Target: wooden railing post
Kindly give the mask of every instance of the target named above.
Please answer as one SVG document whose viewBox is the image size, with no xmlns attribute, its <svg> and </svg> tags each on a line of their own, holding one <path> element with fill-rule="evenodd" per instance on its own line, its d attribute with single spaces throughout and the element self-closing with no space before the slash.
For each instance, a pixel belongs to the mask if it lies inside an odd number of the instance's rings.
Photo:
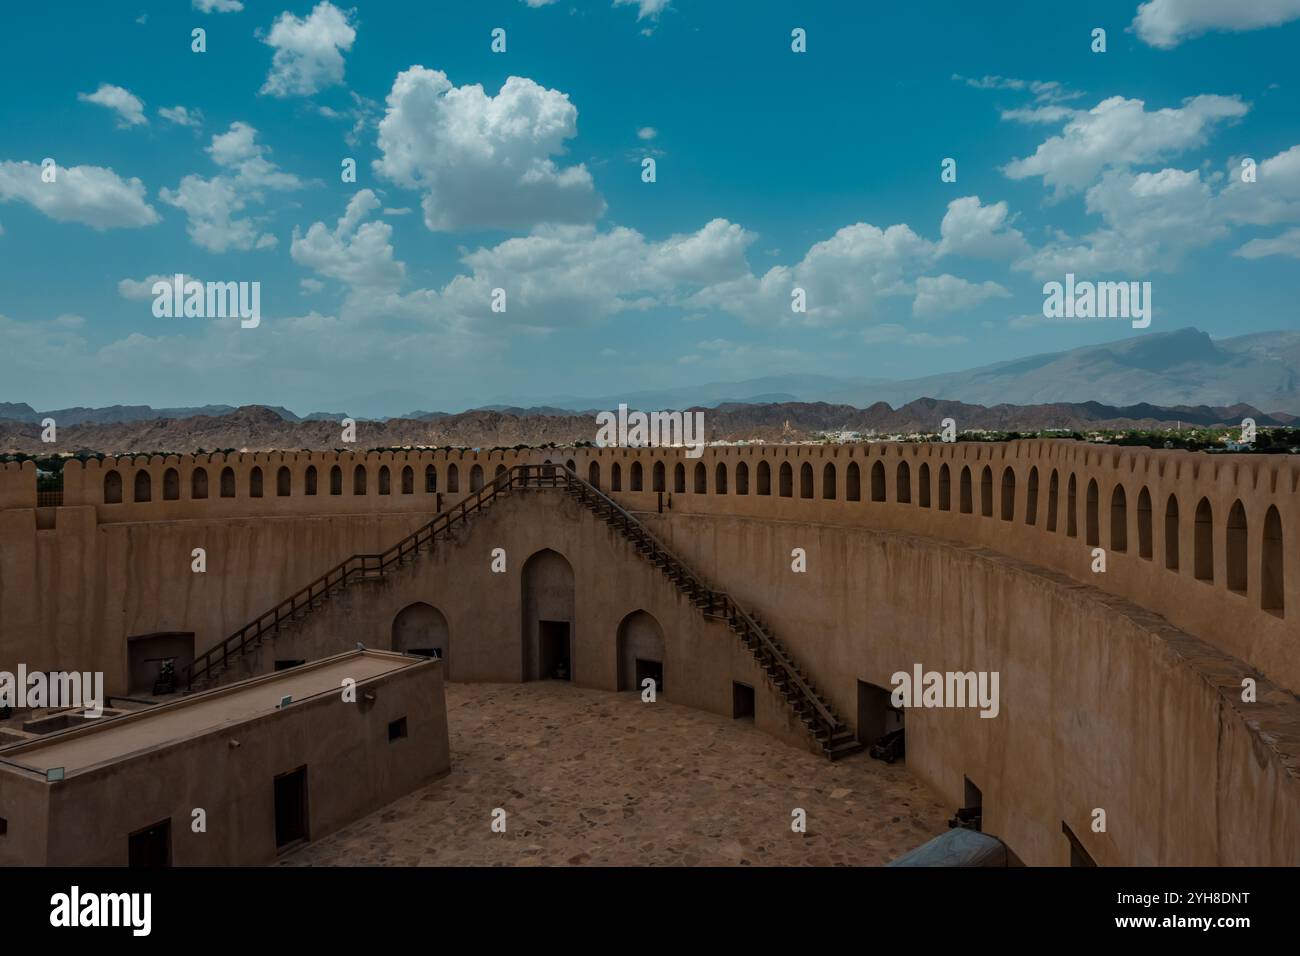
<svg viewBox="0 0 1300 956">
<path fill-rule="evenodd" d="M 778 651 L 765 632 L 730 595 L 707 586 L 670 550 L 662 545 L 630 512 L 562 464 L 517 464 L 447 511 L 441 510 L 441 492 L 435 498 L 439 511 L 431 520 L 382 553 L 353 555 L 250 624 L 198 657 L 188 668 L 190 681 L 209 675 L 216 664 L 218 650 L 223 671 L 230 667 L 232 651 L 245 655 L 252 639 L 259 639 L 268 630 L 278 630 L 287 604 L 287 619 L 293 619 L 303 595 L 310 611 L 319 586 L 322 599 L 328 599 L 333 587 L 346 587 L 353 573 L 363 575 L 372 568 L 384 575 L 390 564 L 400 564 L 408 553 L 417 556 L 426 538 L 431 551 L 439 534 L 483 510 L 487 502 L 499 494 L 520 487 L 576 489 L 579 500 L 598 517 L 617 516 L 616 524 L 633 545 L 648 544 L 647 555 L 653 564 L 662 561 L 665 574 L 695 603 L 703 594 L 705 614 L 723 617 L 750 641 L 759 660 L 775 666 L 798 695 L 800 710 L 810 708 L 809 717 L 815 730 L 824 730 L 828 740 L 838 724 L 821 700 L 796 673 L 794 662 Z"/>
</svg>

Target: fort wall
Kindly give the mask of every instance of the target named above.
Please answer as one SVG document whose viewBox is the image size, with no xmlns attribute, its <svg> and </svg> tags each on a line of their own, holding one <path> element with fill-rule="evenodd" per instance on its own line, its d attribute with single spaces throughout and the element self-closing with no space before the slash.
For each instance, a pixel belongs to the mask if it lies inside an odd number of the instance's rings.
<svg viewBox="0 0 1300 956">
<path fill-rule="evenodd" d="M 907 765 L 953 808 L 964 805 L 967 778 L 983 791 L 983 829 L 999 836 L 1030 865 L 1068 865 L 1066 824 L 1100 865 L 1296 865 L 1300 860 L 1300 706 L 1292 694 L 1261 680 L 1256 704 L 1242 702 L 1242 681 L 1253 669 L 1136 605 L 1048 570 L 983 548 L 888 531 L 676 513 L 646 517 L 652 530 L 690 564 L 721 581 L 742 604 L 758 609 L 842 715 L 857 718 L 859 681 L 888 689 L 899 670 L 999 672 L 1000 709 L 997 717 L 981 718 L 978 709 L 906 709 Z M 789 555 L 793 546 L 806 549 L 808 572 L 793 573 Z M 1095 809 L 1105 811 L 1106 832 L 1092 832 Z"/>
<path fill-rule="evenodd" d="M 513 463 L 547 461 L 568 465 L 636 512 L 693 567 L 763 616 L 849 721 L 856 724 L 858 681 L 886 687 L 897 670 L 998 670 L 1003 713 L 989 721 L 974 711 L 908 710 L 908 765 L 956 807 L 968 778 L 984 791 L 985 823 L 1030 863 L 1066 863 L 1065 823 L 1099 863 L 1300 863 L 1298 714 L 1296 464 L 1290 457 L 1208 455 L 1035 441 L 1003 444 L 727 447 L 691 459 L 680 449 L 565 449 L 503 452 L 110 460 L 70 473 L 51 528 L 28 506 L 0 510 L 0 644 L 5 658 L 48 669 L 103 669 L 114 694 L 126 679 L 128 637 L 190 630 L 200 652 L 353 552 L 378 552 Z M 350 589 L 335 606 L 275 641 L 274 657 L 305 657 L 391 638 L 394 613 L 413 602 L 429 603 L 447 618 L 455 679 L 516 680 L 524 675 L 520 561 L 544 549 L 560 553 L 575 572 L 574 679 L 588 687 L 618 688 L 617 634 L 628 613 L 646 610 L 662 625 L 667 643 L 666 698 L 726 714 L 731 680 L 764 680 L 727 628 L 709 623 L 619 537 L 559 492 L 530 491 L 499 501 L 466 528 L 462 540 L 421 558 L 409 572 Z M 234 471 L 234 497 L 190 498 L 194 469 Z M 792 742 L 798 730 L 763 691 L 757 726 Z M 149 500 L 103 501 L 110 470 L 133 492 L 140 471 L 148 473 Z M 0 500 L 22 502 L 30 469 L 0 471 Z M 507 549 L 509 573 L 489 571 L 494 547 Z M 193 547 L 207 548 L 208 573 L 189 569 Z M 1258 704 L 1240 700 L 1245 677 L 1258 679 Z M 280 467 L 290 468 L 288 494 L 274 495 Z M 807 553 L 808 572 L 790 570 L 795 547 Z M 1106 551 L 1106 573 L 1092 572 L 1094 547 Z M 1090 830 L 1094 810 L 1106 810 L 1107 832 Z M 344 482 L 338 495 L 323 483 L 337 466 Z M 317 494 L 305 493 L 310 467 L 317 468 Z M 249 493 L 260 467 L 262 498 Z M 170 483 L 180 497 L 155 496 Z"/>
<path fill-rule="evenodd" d="M 658 620 L 665 637 L 662 699 L 727 716 L 732 714 L 732 681 L 755 688 L 755 727 L 803 749 L 811 747 L 811 738 L 787 708 L 751 654 L 721 621 L 710 621 L 659 571 L 639 557 L 625 540 L 585 508 L 558 492 L 522 491 L 494 501 L 491 507 L 409 566 L 378 580 L 351 585 L 326 608 L 285 629 L 248 660 L 237 678 L 270 671 L 278 660 L 313 660 L 365 643 L 367 647 L 402 650 L 391 645 L 395 620 L 404 609 L 420 602 L 436 608 L 446 619 L 451 644 L 444 665 L 456 681 L 517 682 L 527 679 L 525 640 L 529 638 L 526 566 L 539 554 L 555 554 L 572 568 L 572 601 L 561 601 L 572 623 L 572 678 L 578 685 L 610 691 L 620 690 L 618 639 L 622 623 L 640 610 Z M 494 549 L 503 550 L 505 571 L 492 571 Z"/>
<path fill-rule="evenodd" d="M 516 463 L 548 460 L 568 464 L 633 510 L 719 515 L 902 531 L 987 547 L 1133 601 L 1251 665 L 1286 688 L 1300 691 L 1300 508 L 1296 505 L 1300 466 L 1292 456 L 1220 455 L 1037 440 L 1003 443 L 728 446 L 708 448 L 698 460 L 675 448 L 284 453 L 112 458 L 65 465 L 64 507 L 35 509 L 35 471 L 29 464 L 0 468 L 0 648 L 32 647 L 14 628 L 77 643 L 68 627 L 114 641 L 123 634 L 112 603 L 132 600 L 106 581 L 123 562 L 156 560 L 137 532 L 130 552 L 118 547 L 90 562 L 91 538 L 116 525 L 252 519 L 245 551 L 266 567 L 255 582 L 234 582 L 249 600 L 213 604 L 182 629 L 202 632 L 199 651 L 276 601 L 353 552 L 379 549 Z M 156 592 L 196 586 L 162 567 L 135 580 Z M 278 545 L 272 526 L 298 516 L 312 539 L 295 547 L 292 529 Z M 97 601 L 111 606 L 74 622 L 65 617 Z M 1092 572 L 1096 546 L 1106 550 L 1106 573 Z M 240 559 L 224 561 L 225 573 L 241 568 Z M 381 525 L 355 519 L 375 516 L 390 518 Z"/>
</svg>

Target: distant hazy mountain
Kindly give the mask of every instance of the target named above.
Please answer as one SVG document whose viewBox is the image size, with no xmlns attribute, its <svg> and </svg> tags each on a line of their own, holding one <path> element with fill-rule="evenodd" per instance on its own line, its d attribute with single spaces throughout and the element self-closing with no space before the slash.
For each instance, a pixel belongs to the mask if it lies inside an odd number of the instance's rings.
<svg viewBox="0 0 1300 956">
<path fill-rule="evenodd" d="M 643 410 L 750 404 L 826 403 L 863 409 L 884 401 L 896 409 L 923 397 L 989 406 L 1100 403 L 1118 408 L 1139 406 L 1228 408 L 1242 403 L 1267 412 L 1300 413 L 1300 331 L 1267 332 L 1217 340 L 1190 328 L 1065 351 L 1014 359 L 960 372 L 903 380 L 857 379 L 798 374 L 597 396 L 551 396 L 486 405 L 467 411 L 497 413 L 512 417 L 564 417 L 575 413 L 616 408 L 619 403 Z M 0 418 L 33 424 L 48 416 L 63 426 L 227 416 L 237 409 L 227 405 L 157 409 L 141 405 L 37 411 L 26 403 L 0 403 Z M 340 401 L 350 412 L 312 412 L 301 417 L 282 407 L 270 409 L 286 422 L 337 421 L 345 417 L 383 421 L 399 415 L 402 409 L 421 408 L 421 396 L 412 390 L 394 389 Z M 402 419 L 433 423 L 460 413 L 420 410 L 401 415 Z"/>
<path fill-rule="evenodd" d="M 924 396 L 992 406 L 1001 403 L 1019 405 L 1098 402 L 1114 406 L 1152 405 L 1226 407 L 1245 403 L 1265 410 L 1300 414 L 1300 332 L 1267 332 L 1217 340 L 1191 327 L 1054 353 L 1018 358 L 964 371 L 903 380 L 850 379 L 813 375 L 772 376 L 742 381 L 591 397 L 550 397 L 537 404 L 571 410 L 615 408 L 621 401 L 635 408 L 713 407 L 733 403 L 770 404 L 793 402 L 824 402 L 864 408 L 881 401 L 897 408 Z"/>
<path fill-rule="evenodd" d="M 530 406 L 545 407 L 568 411 L 616 408 L 621 402 L 631 408 L 654 409 L 705 407 L 739 403 L 760 404 L 826 400 L 827 395 L 837 390 L 871 385 L 876 379 L 848 379 L 817 375 L 792 375 L 770 376 L 735 382 L 714 382 L 677 388 L 635 391 L 612 395 L 579 397 L 572 396 L 548 397 L 543 400 L 526 403 Z M 485 407 L 499 409 L 524 405 L 519 401 L 514 406 L 498 405 Z"/>
<path fill-rule="evenodd" d="M 1250 406 L 1162 408 L 1150 405 L 1116 408 L 1098 403 L 982 406 L 946 400 L 922 399 L 895 409 L 881 402 L 864 409 L 824 403 L 724 404 L 705 413 L 706 440 L 801 441 L 829 433 L 850 432 L 877 436 L 935 432 L 944 418 L 953 417 L 961 429 L 1016 430 L 1130 428 L 1150 428 L 1197 425 L 1235 425 L 1248 416 L 1261 425 L 1295 424 L 1294 416 L 1272 416 Z M 253 451 L 340 448 L 341 436 L 336 420 L 289 421 L 269 408 L 248 405 L 227 415 L 79 425 L 59 429 L 59 444 L 54 448 L 41 442 L 38 423 L 0 421 L 0 453 L 49 454 L 52 450 L 114 453 L 157 451 L 181 452 L 230 448 Z M 357 449 L 421 446 L 485 448 L 592 442 L 598 430 L 592 413 L 518 415 L 488 410 L 474 410 L 431 420 L 399 419 L 357 422 Z"/>
<path fill-rule="evenodd" d="M 198 417 L 225 417 L 238 410 L 238 406 L 222 405 L 210 405 L 194 407 L 155 408 L 145 405 L 116 405 L 99 408 L 75 407 L 37 411 L 25 403 L 0 403 L 0 419 L 36 423 L 47 417 L 54 419 L 59 427 L 83 425 L 116 424 L 162 420 L 177 420 Z M 280 406 L 258 406 L 268 409 L 286 422 L 313 421 L 317 420 L 340 421 L 347 413 L 316 412 L 300 417 L 288 409 Z"/>
<path fill-rule="evenodd" d="M 0 417 L 20 421 L 37 422 L 46 417 L 53 418 L 60 427 L 85 424 L 102 424 L 136 422 L 161 418 L 170 419 L 188 418 L 198 416 L 220 416 L 227 415 L 236 410 L 236 406 L 222 405 L 212 405 L 197 407 L 160 408 L 156 409 L 146 405 L 116 405 L 99 408 L 75 407 L 37 411 L 25 403 L 0 403 Z M 276 411 L 291 421 L 298 421 L 297 417 L 286 409 L 276 407 Z"/>
<path fill-rule="evenodd" d="M 882 400 L 898 406 L 924 396 L 982 404 L 1004 403 L 1017 404 L 1099 402 L 1114 406 L 1145 404 L 1164 406 L 1230 406 L 1243 403 L 1270 412 L 1300 413 L 1300 332 L 1270 332 L 1216 340 L 1193 328 L 1153 334 L 1106 344 L 1006 361 L 962 372 L 837 390 L 826 396 L 827 401 L 858 405 Z"/>
<path fill-rule="evenodd" d="M 0 402 L 0 419 L 25 422 L 36 422 L 40 417 L 31 406 L 25 403 L 18 403 Z"/>
</svg>

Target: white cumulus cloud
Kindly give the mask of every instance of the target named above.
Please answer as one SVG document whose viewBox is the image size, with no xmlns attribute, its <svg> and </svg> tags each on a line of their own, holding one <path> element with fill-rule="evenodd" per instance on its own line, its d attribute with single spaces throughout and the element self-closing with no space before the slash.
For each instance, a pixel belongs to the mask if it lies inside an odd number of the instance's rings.
<svg viewBox="0 0 1300 956">
<path fill-rule="evenodd" d="M 673 304 L 702 287 L 746 274 L 745 249 L 755 237 L 738 225 L 717 218 L 693 233 L 673 235 L 654 242 L 632 228 L 619 227 L 600 234 L 593 226 L 559 225 L 540 227 L 528 236 L 506 240 L 494 247 L 475 250 L 462 258 L 472 272 L 454 278 L 442 291 L 443 306 L 463 316 L 488 315 L 491 288 L 506 288 L 509 297 L 508 316 L 518 324 L 547 327 L 597 321 L 620 313 Z"/>
<path fill-rule="evenodd" d="M 1087 112 L 1075 112 L 1060 135 L 1045 140 L 1030 157 L 1014 160 L 1002 169 L 1009 178 L 1018 179 L 1038 176 L 1059 195 L 1078 191 L 1093 181 L 1106 168 L 1158 162 L 1174 154 L 1204 145 L 1212 129 L 1219 124 L 1245 115 L 1249 107 L 1236 96 L 1201 95 L 1186 99 L 1180 107 L 1146 111 L 1143 100 L 1109 97 Z"/>
<path fill-rule="evenodd" d="M 202 113 L 196 109 L 190 110 L 183 106 L 178 105 L 173 107 L 163 107 L 158 110 L 159 115 L 173 124 L 188 127 L 199 127 L 202 123 Z"/>
<path fill-rule="evenodd" d="M 927 319 L 950 313 L 967 311 L 992 298 L 1010 297 L 1010 292 L 996 282 L 973 283 L 949 274 L 944 274 L 936 277 L 919 277 L 916 282 L 917 293 L 912 305 L 912 313 L 916 318 Z"/>
<path fill-rule="evenodd" d="M 528 78 L 509 76 L 496 96 L 488 95 L 480 85 L 454 86 L 443 72 L 414 66 L 398 75 L 387 98 L 387 111 L 379 126 L 378 143 L 382 156 L 373 163 L 377 173 L 401 186 L 422 191 L 425 224 L 433 231 L 526 227 L 545 222 L 589 222 L 604 213 L 605 203 L 596 192 L 591 175 L 583 164 L 560 166 L 552 157 L 564 151 L 564 142 L 576 135 L 577 111 L 566 94 L 542 87 Z"/>
<path fill-rule="evenodd" d="M 262 231 L 256 220 L 235 216 L 251 204 L 263 202 L 265 190 L 293 190 L 305 185 L 297 176 L 283 171 L 268 158 L 269 149 L 256 141 L 257 130 L 244 122 L 234 122 L 225 133 L 215 135 L 207 151 L 215 163 L 226 171 L 210 178 L 195 174 L 186 175 L 175 190 L 163 188 L 159 195 L 163 201 L 187 212 L 188 232 L 195 244 L 212 252 L 269 248 L 277 244 L 275 237 Z"/>
<path fill-rule="evenodd" d="M 1011 226 L 1007 203 L 1003 201 L 983 206 L 978 196 L 970 196 L 951 201 L 941 224 L 940 255 L 951 254 L 982 258 L 1012 258 L 1027 252 L 1028 246 L 1022 234 Z"/>
<path fill-rule="evenodd" d="M 1229 175 L 1171 168 L 1139 173 L 1126 169 L 1109 169 L 1085 194 L 1086 211 L 1100 218 L 1100 227 L 1077 239 L 1059 233 L 1049 242 L 1018 260 L 1013 267 L 1041 277 L 1059 277 L 1067 272 L 1136 274 L 1177 269 L 1188 253 L 1232 236 L 1238 227 L 1292 225 L 1300 222 L 1300 144 L 1258 162 L 1253 182 L 1243 181 L 1240 160 L 1229 163 Z M 1286 253 L 1293 238 L 1284 233 L 1273 237 L 1261 236 L 1247 242 L 1234 253 L 1246 259 Z"/>
<path fill-rule="evenodd" d="M 1300 228 L 1293 228 L 1275 237 L 1252 239 L 1235 251 L 1234 255 L 1249 259 L 1255 259 L 1269 256 L 1280 255 L 1300 259 Z"/>
<path fill-rule="evenodd" d="M 43 182 L 41 166 L 28 162 L 0 161 L 0 201 L 20 200 L 29 203 L 54 221 L 82 223 L 98 230 L 147 226 L 161 220 L 155 209 L 148 204 L 144 184 L 137 178 L 124 179 L 109 168 L 90 166 L 58 167 L 54 182 Z"/>
<path fill-rule="evenodd" d="M 839 229 L 831 238 L 814 244 L 800 261 L 792 266 L 774 266 L 760 277 L 749 272 L 735 280 L 714 284 L 689 299 L 687 306 L 718 309 L 751 322 L 819 326 L 831 325 L 847 319 L 872 320 L 880 318 L 883 298 L 911 294 L 911 277 L 935 261 L 939 248 L 902 223 L 884 229 L 862 222 Z M 804 289 L 806 312 L 796 314 L 792 307 L 794 289 Z"/>
<path fill-rule="evenodd" d="M 1222 206 L 1225 217 L 1234 222 L 1261 225 L 1269 225 L 1286 222 L 1300 222 L 1300 145 L 1296 145 L 1276 155 L 1259 162 L 1256 169 L 1255 182 L 1243 182 L 1242 177 L 1243 167 L 1237 163 L 1232 170 L 1232 180 L 1222 193 Z"/>
<path fill-rule="evenodd" d="M 1275 26 L 1300 18 L 1300 0 L 1166 0 L 1148 0 L 1139 6 L 1132 26 L 1142 40 L 1150 45 L 1166 49 L 1175 47 L 1187 39 L 1212 31 L 1240 32 Z"/>
<path fill-rule="evenodd" d="M 343 282 L 356 290 L 382 290 L 397 289 L 404 276 L 404 265 L 394 259 L 391 226 L 381 221 L 362 221 L 381 205 L 374 192 L 367 188 L 356 193 L 349 202 L 344 215 L 332 231 L 322 222 L 313 223 L 303 236 L 295 228 L 291 248 L 291 255 L 294 261 L 320 274 Z"/>
<path fill-rule="evenodd" d="M 105 83 L 92 93 L 78 93 L 79 101 L 97 104 L 113 111 L 118 114 L 117 125 L 123 128 L 138 125 L 146 125 L 148 121 L 144 114 L 144 105 L 142 101 L 123 87 Z"/>
<path fill-rule="evenodd" d="M 309 96 L 326 87 L 341 84 L 344 78 L 344 54 L 350 50 L 356 38 L 356 30 L 350 15 L 326 0 L 321 0 L 306 18 L 300 18 L 287 11 L 276 20 L 264 42 L 275 49 L 270 72 L 260 92 L 276 97 Z"/>
</svg>

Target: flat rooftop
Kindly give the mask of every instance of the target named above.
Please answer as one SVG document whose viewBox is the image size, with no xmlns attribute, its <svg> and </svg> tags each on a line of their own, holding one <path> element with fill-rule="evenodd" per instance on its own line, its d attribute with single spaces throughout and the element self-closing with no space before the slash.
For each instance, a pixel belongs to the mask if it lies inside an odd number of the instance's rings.
<svg viewBox="0 0 1300 956">
<path fill-rule="evenodd" d="M 359 683 L 400 670 L 432 663 L 428 660 L 384 651 L 356 650 L 298 667 L 233 683 L 125 716 L 97 720 L 36 740 L 0 747 L 0 760 L 43 773 L 62 766 L 68 774 L 244 722 L 278 710 L 282 698 L 290 695 L 295 703 L 323 694 L 342 692 L 342 680 L 350 678 Z"/>
</svg>

